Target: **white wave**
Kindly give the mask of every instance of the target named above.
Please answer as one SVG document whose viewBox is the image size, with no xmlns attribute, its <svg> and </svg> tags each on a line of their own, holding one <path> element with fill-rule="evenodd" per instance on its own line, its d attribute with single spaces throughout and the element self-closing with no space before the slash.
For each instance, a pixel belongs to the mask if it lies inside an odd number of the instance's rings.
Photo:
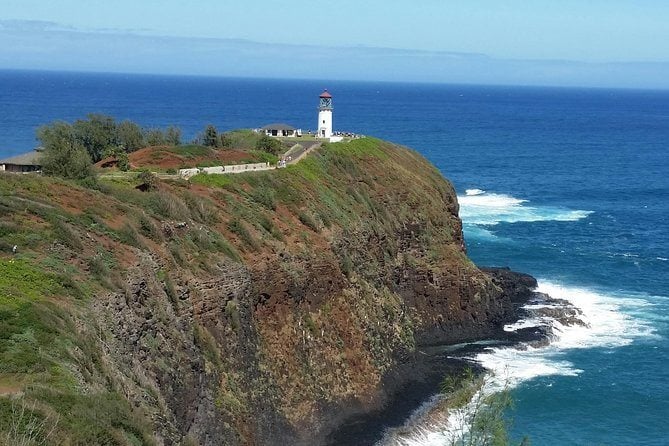
<svg viewBox="0 0 669 446">
<path fill-rule="evenodd" d="M 537 207 L 527 205 L 528 200 L 516 198 L 505 194 L 488 193 L 480 189 L 467 189 L 465 196 L 457 196 L 460 204 L 460 216 L 465 224 L 482 225 L 495 225 L 501 222 L 513 223 L 518 222 L 559 221 L 575 221 L 585 218 L 593 212 L 582 210 L 571 210 L 562 208 L 545 206 Z"/>
<path fill-rule="evenodd" d="M 551 324 L 555 337 L 547 347 L 541 348 L 528 347 L 525 351 L 512 348 L 492 348 L 478 355 L 474 358 L 497 376 L 507 375 L 511 386 L 537 377 L 554 375 L 575 376 L 581 372 L 567 361 L 560 358 L 565 351 L 572 349 L 595 348 L 613 348 L 629 345 L 637 339 L 656 336 L 650 321 L 631 315 L 638 309 L 652 305 L 648 301 L 635 297 L 615 296 L 583 288 L 565 286 L 548 281 L 540 280 L 536 291 L 548 294 L 552 298 L 566 300 L 583 312 L 579 317 L 586 325 L 564 325 L 559 321 L 548 318 L 525 319 L 506 326 L 504 330 L 509 330 Z M 529 304 L 527 309 L 538 309 L 547 305 Z"/>
<path fill-rule="evenodd" d="M 537 348 L 528 346 L 524 349 L 509 347 L 492 347 L 472 357 L 491 372 L 486 385 L 481 391 L 488 395 L 506 386 L 514 387 L 524 382 L 541 377 L 552 376 L 578 376 L 582 371 L 563 357 L 564 352 L 574 349 L 595 348 L 614 348 L 627 345 L 638 339 L 656 336 L 650 318 L 642 318 L 642 311 L 654 304 L 637 295 L 628 296 L 596 291 L 584 288 L 564 286 L 550 281 L 540 280 L 537 291 L 548 294 L 553 298 L 566 300 L 583 311 L 580 318 L 586 325 L 567 326 L 547 317 L 525 319 L 504 327 L 508 331 L 551 324 L 556 336 L 548 346 Z M 387 440 L 378 444 L 397 446 L 441 446 L 449 444 L 461 434 L 469 409 L 466 405 L 463 409 L 454 410 L 439 419 L 432 418 L 429 424 L 416 423 L 410 433 Z M 533 303 L 527 305 L 527 309 L 537 309 L 554 306 L 550 304 Z"/>
<path fill-rule="evenodd" d="M 669 261 L 669 259 L 668 258 L 660 257 L 656 257 L 657 260 L 664 261 Z"/>
<path fill-rule="evenodd" d="M 485 194 L 485 192 L 484 190 L 478 189 L 474 188 L 476 189 L 467 189 L 465 192 L 467 196 L 473 196 Z"/>
<path fill-rule="evenodd" d="M 540 325 L 545 325 L 550 322 L 546 319 L 522 319 L 512 324 L 508 324 L 503 327 L 504 331 L 510 332 L 514 332 L 521 329 L 536 327 Z M 537 309 L 541 308 L 541 306 L 531 306 Z M 544 308 L 549 308 L 549 306 L 544 306 Z"/>
<path fill-rule="evenodd" d="M 647 307 L 653 305 L 646 300 L 636 296 L 632 297 L 618 294 L 614 295 L 576 287 L 569 287 L 546 281 L 539 281 L 538 291 L 549 295 L 554 298 L 567 300 L 583 312 L 582 319 L 590 326 L 586 327 L 577 326 L 565 327 L 556 321 L 555 325 L 561 336 L 551 345 L 559 349 L 604 347 L 613 348 L 631 344 L 636 339 L 654 335 L 654 329 L 647 321 L 640 318 L 631 316 L 630 312 L 641 307 Z"/>
</svg>

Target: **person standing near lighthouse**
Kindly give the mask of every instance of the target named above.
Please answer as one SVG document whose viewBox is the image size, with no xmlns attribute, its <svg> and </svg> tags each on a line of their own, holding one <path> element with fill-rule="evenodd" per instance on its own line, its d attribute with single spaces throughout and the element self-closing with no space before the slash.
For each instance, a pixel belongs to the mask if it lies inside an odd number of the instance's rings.
<svg viewBox="0 0 669 446">
<path fill-rule="evenodd" d="M 321 93 L 319 103 L 318 130 L 318 137 L 325 138 L 331 138 L 333 134 L 333 120 L 332 115 L 333 111 L 332 102 L 332 96 L 326 89 Z"/>
</svg>

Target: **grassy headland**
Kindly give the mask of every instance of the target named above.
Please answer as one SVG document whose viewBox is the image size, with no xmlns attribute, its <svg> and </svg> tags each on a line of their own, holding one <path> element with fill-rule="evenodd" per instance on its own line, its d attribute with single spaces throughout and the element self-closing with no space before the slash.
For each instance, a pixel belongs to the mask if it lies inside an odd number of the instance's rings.
<svg viewBox="0 0 669 446">
<path fill-rule="evenodd" d="M 346 411 L 378 404 L 382 377 L 422 342 L 458 341 L 481 335 L 488 320 L 500 316 L 495 287 L 465 256 L 454 190 L 436 169 L 415 152 L 376 139 L 368 138 L 326 145 L 287 169 L 234 175 L 199 175 L 190 181 L 158 181 L 154 187 L 137 189 L 140 179 L 100 180 L 90 189 L 75 181 L 35 175 L 0 174 L 0 439 L 29 434 L 31 423 L 43 426 L 34 433 L 36 443 L 48 435 L 53 444 L 199 444 L 212 434 L 226 444 L 311 441 L 320 432 L 326 432 Z M 174 145 L 165 152 L 193 160 L 219 149 Z"/>
</svg>

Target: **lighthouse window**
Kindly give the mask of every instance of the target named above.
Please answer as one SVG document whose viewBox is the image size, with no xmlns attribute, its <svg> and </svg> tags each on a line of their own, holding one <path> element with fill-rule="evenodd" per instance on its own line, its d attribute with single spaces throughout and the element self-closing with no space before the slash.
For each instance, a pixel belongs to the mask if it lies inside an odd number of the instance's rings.
<svg viewBox="0 0 669 446">
<path fill-rule="evenodd" d="M 325 124 L 325 120 L 321 121 L 324 123 L 322 124 Z"/>
</svg>

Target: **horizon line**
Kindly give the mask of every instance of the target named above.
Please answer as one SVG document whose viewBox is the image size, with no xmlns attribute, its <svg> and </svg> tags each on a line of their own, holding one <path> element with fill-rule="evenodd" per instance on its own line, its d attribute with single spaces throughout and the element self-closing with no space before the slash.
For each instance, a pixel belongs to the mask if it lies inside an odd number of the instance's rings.
<svg viewBox="0 0 669 446">
<path fill-rule="evenodd" d="M 173 73 L 118 71 L 84 70 L 51 69 L 45 68 L 16 68 L 0 67 L 0 73 L 7 72 L 45 73 L 64 74 L 102 75 L 162 77 L 173 78 L 227 79 L 236 80 L 281 81 L 336 82 L 370 84 L 382 83 L 382 84 L 439 86 L 466 87 L 518 88 L 539 89 L 581 90 L 621 91 L 669 92 L 669 87 L 638 87 L 616 86 L 571 85 L 541 84 L 502 83 L 458 82 L 440 82 L 424 80 L 397 80 L 338 78 L 325 79 L 321 78 L 296 77 L 248 76 L 234 76 L 222 74 Z"/>
</svg>

